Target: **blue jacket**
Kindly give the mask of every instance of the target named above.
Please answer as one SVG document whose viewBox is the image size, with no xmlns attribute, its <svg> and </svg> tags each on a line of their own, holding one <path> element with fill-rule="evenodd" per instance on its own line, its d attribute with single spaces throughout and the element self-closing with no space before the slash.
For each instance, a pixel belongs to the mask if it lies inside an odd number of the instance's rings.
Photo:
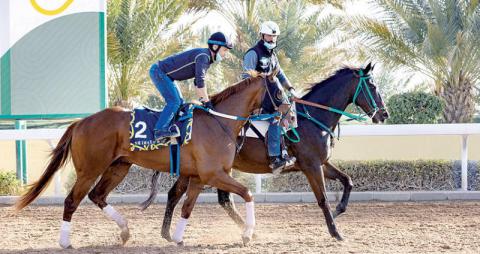
<svg viewBox="0 0 480 254">
<path fill-rule="evenodd" d="M 207 70 L 213 62 L 211 58 L 211 54 L 209 48 L 195 48 L 168 57 L 158 62 L 158 67 L 174 81 L 176 80 L 180 81 L 195 78 L 194 83 L 196 87 L 200 88 L 204 87 L 205 83 L 204 81 Z"/>
<path fill-rule="evenodd" d="M 266 48 L 263 43 L 263 40 L 260 40 L 256 45 L 248 50 L 244 56 L 243 67 L 243 71 L 255 70 L 261 73 L 266 73 L 268 74 L 276 68 L 278 67 L 279 71 L 276 77 L 280 83 L 284 88 L 288 89 L 291 85 L 288 79 L 281 68 L 277 57 L 274 51 Z M 248 77 L 248 74 L 245 73 L 241 75 L 243 79 Z"/>
</svg>

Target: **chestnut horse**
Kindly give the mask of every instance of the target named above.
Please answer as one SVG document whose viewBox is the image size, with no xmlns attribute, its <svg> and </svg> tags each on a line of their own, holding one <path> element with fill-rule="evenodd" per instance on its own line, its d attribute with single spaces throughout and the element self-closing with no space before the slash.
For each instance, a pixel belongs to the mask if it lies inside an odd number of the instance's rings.
<svg viewBox="0 0 480 254">
<path fill-rule="evenodd" d="M 16 203 L 16 210 L 20 210 L 35 200 L 46 187 L 54 174 L 64 165 L 70 154 L 76 171 L 77 179 L 71 191 L 64 201 L 63 221 L 61 226 L 59 244 L 64 248 L 70 248 L 70 224 L 73 214 L 84 197 L 89 193 L 89 198 L 111 218 L 117 223 L 121 230 L 121 237 L 124 243 L 129 239 L 129 232 L 127 221 L 111 206 L 106 203 L 106 196 L 121 182 L 128 172 L 131 165 L 135 164 L 148 168 L 167 171 L 170 162 L 169 149 L 165 148 L 151 151 L 129 151 L 129 135 L 130 111 L 126 111 L 120 108 L 109 108 L 71 124 L 68 128 L 51 154 L 51 160 L 43 174 Z M 235 193 L 244 198 L 249 213 L 246 219 L 248 226 L 243 234 L 243 238 L 248 242 L 252 237 L 254 226 L 253 199 L 250 191 L 229 175 L 234 160 L 236 145 L 235 141 L 245 121 L 237 121 L 224 118 L 218 118 L 200 110 L 195 110 L 191 142 L 181 148 L 181 162 L 182 168 L 181 175 L 189 177 L 200 185 L 207 184 L 229 192 Z M 259 107 L 265 93 L 265 78 L 260 76 L 243 80 L 212 97 L 211 101 L 219 112 L 246 118 Z M 184 226 L 191 210 L 182 214 Z M 189 195 L 189 200 L 194 202 L 198 196 Z M 180 240 L 183 236 L 183 230 L 176 235 Z M 101 175 L 101 178 L 92 190 L 91 187 Z"/>
<path fill-rule="evenodd" d="M 304 117 L 299 117 L 297 130 L 301 141 L 297 143 L 290 143 L 290 151 L 297 159 L 295 167 L 288 172 L 301 171 L 306 175 L 311 187 L 324 214 L 330 234 L 337 239 L 342 239 L 337 230 L 333 218 L 345 212 L 353 184 L 349 176 L 342 172 L 329 161 L 332 149 L 329 134 L 317 124 Z M 301 98 L 306 101 L 329 106 L 343 111 L 352 102 L 356 104 L 371 117 L 374 123 L 382 122 L 389 117 L 381 96 L 369 77 L 369 73 L 373 68 L 370 64 L 364 69 L 356 69 L 346 68 L 339 70 L 332 76 L 324 81 L 313 85 L 309 92 Z M 258 174 L 272 173 L 268 165 L 268 160 L 265 146 L 260 139 L 247 137 L 242 149 L 235 158 L 233 167 L 243 172 Z M 170 227 L 174 208 L 189 187 L 189 178 L 182 176 L 177 180 L 168 193 L 168 200 L 162 228 L 162 237 L 171 242 Z M 340 114 L 329 112 L 322 109 L 297 104 L 297 111 L 304 113 L 306 107 L 309 115 L 334 131 L 340 119 Z M 330 179 L 339 180 L 345 186 L 341 201 L 337 206 L 336 211 L 332 214 L 328 205 L 325 187 L 324 176 Z M 218 201 L 228 214 L 240 227 L 244 227 L 244 221 L 238 213 L 229 192 L 218 188 Z M 152 189 L 149 199 L 142 204 L 142 209 L 146 209 L 154 199 L 156 192 L 156 186 L 159 172 L 155 172 L 152 178 Z M 353 102 L 357 88 L 360 84 L 360 76 L 366 78 L 368 88 L 364 88 Z M 378 110 L 372 108 L 376 103 Z M 370 90 L 371 98 L 366 90 Z"/>
</svg>

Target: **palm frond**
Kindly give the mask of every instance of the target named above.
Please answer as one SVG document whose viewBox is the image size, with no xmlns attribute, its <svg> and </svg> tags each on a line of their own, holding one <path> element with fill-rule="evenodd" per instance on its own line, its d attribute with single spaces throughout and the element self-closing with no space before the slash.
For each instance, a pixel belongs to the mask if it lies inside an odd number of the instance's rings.
<svg viewBox="0 0 480 254">
<path fill-rule="evenodd" d="M 479 81 L 480 71 L 480 21 L 480 6 L 477 0 L 472 1 L 444 0 L 440 1 L 424 0 L 376 0 L 369 3 L 381 11 L 374 17 L 355 17 L 347 24 L 347 29 L 354 34 L 367 49 L 366 53 L 370 56 L 385 63 L 388 67 L 401 66 L 406 67 L 415 72 L 421 73 L 430 78 L 439 94 L 444 94 L 442 87 L 449 87 L 449 97 L 456 91 L 450 87 L 458 87 L 458 89 L 465 89 L 464 84 L 474 85 Z M 470 105 L 468 101 L 464 105 Z"/>
<path fill-rule="evenodd" d="M 192 6 L 190 2 L 170 0 L 153 1 L 149 0 L 113 0 L 108 2 L 107 29 L 108 61 L 109 75 L 108 79 L 111 90 L 111 101 L 126 101 L 145 96 L 144 90 L 139 88 L 149 83 L 148 72 L 149 65 L 173 50 L 178 50 L 185 46 L 178 38 L 190 32 L 190 26 L 175 26 L 180 17 L 188 13 L 197 13 L 206 8 L 197 3 Z"/>
<path fill-rule="evenodd" d="M 326 64 L 332 62 L 332 58 L 344 52 L 331 47 L 320 52 L 318 45 L 334 32 L 339 23 L 339 18 L 332 15 L 328 16 L 322 16 L 322 9 L 309 11 L 309 1 L 288 1 L 258 0 L 256 1 L 224 1 L 228 8 L 220 10 L 225 18 L 236 27 L 236 46 L 231 52 L 232 57 L 223 62 L 225 78 L 231 82 L 237 81 L 241 72 L 242 61 L 244 53 L 260 39 L 258 30 L 262 21 L 271 20 L 279 24 L 281 32 L 279 37 L 277 50 L 281 66 L 291 81 L 300 84 L 319 80 L 318 75 L 326 74 L 334 64 Z M 323 4 L 328 1 L 318 1 L 312 4 Z"/>
</svg>

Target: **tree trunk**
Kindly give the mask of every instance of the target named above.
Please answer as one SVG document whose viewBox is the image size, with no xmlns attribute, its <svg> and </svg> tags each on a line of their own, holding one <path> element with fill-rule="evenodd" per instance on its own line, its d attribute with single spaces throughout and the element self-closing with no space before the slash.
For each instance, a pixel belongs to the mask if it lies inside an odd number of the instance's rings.
<svg viewBox="0 0 480 254">
<path fill-rule="evenodd" d="M 445 123 L 468 123 L 472 120 L 475 109 L 475 99 L 473 91 L 473 86 L 471 82 L 467 79 L 460 77 L 457 84 L 452 85 L 451 83 L 445 84 L 441 89 L 439 96 L 443 99 L 445 103 L 445 107 L 443 113 L 443 119 Z"/>
</svg>

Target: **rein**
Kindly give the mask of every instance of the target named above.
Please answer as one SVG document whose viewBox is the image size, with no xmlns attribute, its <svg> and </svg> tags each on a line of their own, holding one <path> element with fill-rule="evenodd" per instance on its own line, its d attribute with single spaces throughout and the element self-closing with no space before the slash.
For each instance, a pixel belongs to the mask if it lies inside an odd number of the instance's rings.
<svg viewBox="0 0 480 254">
<path fill-rule="evenodd" d="M 339 114 L 346 116 L 353 120 L 361 121 L 365 121 L 368 120 L 360 115 L 356 115 L 340 110 L 327 106 L 320 104 L 312 102 L 297 98 L 292 98 L 292 100 L 300 104 L 301 104 L 318 108 L 322 109 Z"/>
<path fill-rule="evenodd" d="M 363 116 L 367 116 L 371 113 L 372 117 L 380 109 L 377 105 L 374 99 L 368 86 L 367 81 L 372 77 L 369 75 L 364 75 L 363 70 L 359 70 L 359 81 L 357 85 L 355 93 L 353 97 L 352 102 L 358 110 L 358 106 L 356 102 L 359 94 L 363 91 L 364 96 L 367 98 L 367 102 L 372 110 L 367 113 L 355 115 L 342 110 L 336 109 L 331 107 L 316 103 L 297 98 L 291 99 L 297 103 L 322 109 L 339 114 L 346 116 L 350 118 L 349 120 L 365 121 L 368 119 Z"/>
<path fill-rule="evenodd" d="M 354 95 L 352 101 L 358 110 L 359 106 L 357 105 L 356 101 L 361 91 L 366 98 L 369 105 L 371 109 L 368 113 L 355 115 L 342 110 L 336 109 L 331 107 L 316 103 L 293 97 L 292 100 L 300 104 L 303 104 L 303 108 L 304 112 L 297 111 L 297 114 L 311 121 L 321 128 L 328 132 L 333 139 L 335 135 L 331 129 L 327 126 L 311 116 L 306 106 L 309 106 L 318 108 L 339 114 L 351 118 L 347 120 L 365 121 L 368 119 L 363 116 L 367 116 L 369 119 L 374 116 L 377 111 L 380 110 L 375 101 L 368 86 L 367 81 L 372 77 L 369 75 L 364 75 L 363 70 L 359 70 L 359 81 Z M 368 116 L 371 114 L 371 117 Z"/>
<path fill-rule="evenodd" d="M 280 116 L 280 112 L 276 112 L 272 114 L 264 114 L 250 115 L 249 117 L 245 117 L 237 116 L 221 113 L 205 107 L 198 105 L 193 105 L 194 107 L 202 110 L 213 115 L 232 120 L 245 121 L 256 121 L 267 120 L 277 116 Z M 268 87 L 266 83 L 266 79 L 264 79 L 264 84 L 266 91 L 268 91 Z M 273 100 L 272 96 L 269 91 L 268 94 L 271 100 Z"/>
<path fill-rule="evenodd" d="M 226 128 L 219 120 L 216 116 L 232 120 L 241 121 L 245 121 L 244 125 L 248 122 L 254 121 L 258 120 L 258 121 L 271 119 L 280 115 L 280 113 L 276 112 L 272 114 L 262 114 L 252 115 L 248 117 L 235 116 L 218 112 L 198 105 L 194 105 L 194 107 L 202 110 L 212 115 L 213 115 L 214 120 L 215 119 L 222 129 L 232 141 L 235 145 L 237 154 L 240 151 L 243 144 L 239 145 L 237 143 L 231 136 L 231 133 Z"/>
<path fill-rule="evenodd" d="M 228 129 L 214 116 L 216 116 L 232 120 L 239 121 L 245 121 L 245 123 L 241 126 L 243 126 L 248 122 L 255 121 L 259 121 L 266 120 L 277 117 L 281 115 L 278 111 L 272 114 L 263 114 L 251 115 L 247 117 L 236 116 L 222 113 L 213 110 L 199 105 L 193 105 L 194 107 L 202 110 L 212 115 L 213 115 L 214 120 L 215 119 L 222 129 L 232 141 L 235 144 L 236 150 L 237 155 L 243 145 L 243 141 L 239 146 L 238 143 L 230 136 L 232 136 Z M 264 84 L 266 91 L 268 91 L 268 87 L 266 81 L 266 79 L 264 79 Z M 268 94 L 271 100 L 273 100 L 269 91 Z"/>
</svg>

